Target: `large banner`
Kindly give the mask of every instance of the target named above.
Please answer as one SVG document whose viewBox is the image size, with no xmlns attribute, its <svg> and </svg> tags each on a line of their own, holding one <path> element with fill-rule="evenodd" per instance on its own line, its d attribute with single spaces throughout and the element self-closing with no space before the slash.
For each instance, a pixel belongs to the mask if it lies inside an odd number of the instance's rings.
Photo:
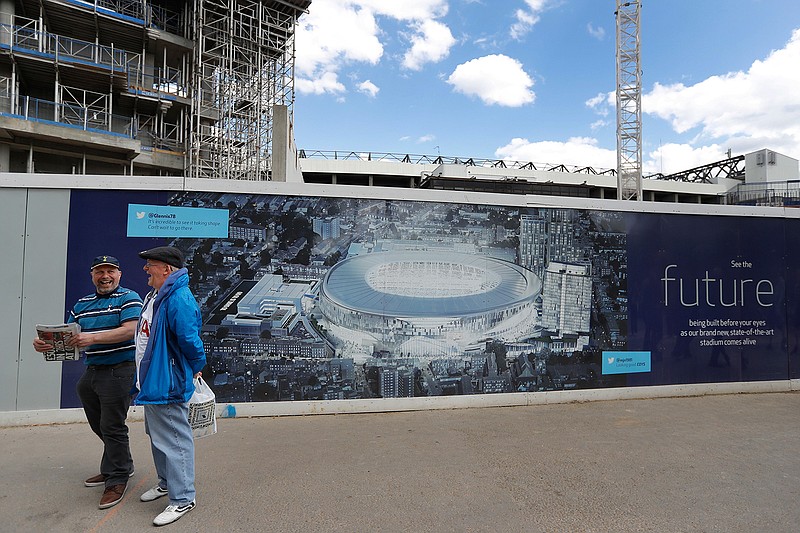
<svg viewBox="0 0 800 533">
<path fill-rule="evenodd" d="M 92 289 L 85 266 L 98 254 L 112 254 L 123 261 L 123 285 L 145 294 L 148 289 L 137 252 L 163 243 L 181 247 L 187 258 L 192 290 L 202 308 L 209 380 L 220 402 L 406 397 L 562 390 L 626 386 L 790 379 L 798 377 L 797 305 L 799 285 L 793 266 L 799 262 L 797 221 L 780 218 L 638 213 L 566 208 L 532 208 L 419 201 L 193 192 L 180 193 L 76 190 L 71 195 L 66 308 Z M 79 406 L 73 391 L 81 363 L 64 363 L 62 407 Z"/>
</svg>

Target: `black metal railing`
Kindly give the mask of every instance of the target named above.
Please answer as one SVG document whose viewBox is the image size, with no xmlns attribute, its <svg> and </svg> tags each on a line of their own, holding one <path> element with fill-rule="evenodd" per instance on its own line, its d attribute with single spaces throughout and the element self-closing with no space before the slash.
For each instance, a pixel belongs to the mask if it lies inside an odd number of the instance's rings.
<svg viewBox="0 0 800 533">
<path fill-rule="evenodd" d="M 741 184 L 726 195 L 726 203 L 734 205 L 742 205 L 773 206 L 777 207 L 790 206 L 796 207 L 800 206 L 800 181 L 796 180 L 788 181 Z"/>
</svg>

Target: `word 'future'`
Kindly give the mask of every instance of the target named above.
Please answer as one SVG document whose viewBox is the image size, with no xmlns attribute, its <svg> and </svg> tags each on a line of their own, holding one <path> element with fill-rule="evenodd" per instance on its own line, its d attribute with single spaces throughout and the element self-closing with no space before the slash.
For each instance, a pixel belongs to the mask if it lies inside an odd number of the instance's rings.
<svg viewBox="0 0 800 533">
<path fill-rule="evenodd" d="M 706 269 L 704 278 L 685 279 L 681 275 L 670 276 L 670 270 L 679 268 L 677 264 L 670 264 L 665 267 L 662 279 L 664 292 L 664 307 L 669 306 L 671 301 L 675 301 L 675 292 L 682 307 L 695 307 L 704 304 L 710 307 L 715 307 L 719 305 L 725 307 L 744 306 L 753 301 L 762 307 L 771 307 L 773 303 L 774 287 L 771 281 L 767 279 L 758 280 L 748 279 L 728 279 L 711 277 Z"/>
</svg>

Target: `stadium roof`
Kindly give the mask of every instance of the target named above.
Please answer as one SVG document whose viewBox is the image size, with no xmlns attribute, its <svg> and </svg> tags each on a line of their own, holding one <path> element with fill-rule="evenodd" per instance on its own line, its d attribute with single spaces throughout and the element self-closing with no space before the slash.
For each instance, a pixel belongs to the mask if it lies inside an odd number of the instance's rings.
<svg viewBox="0 0 800 533">
<path fill-rule="evenodd" d="M 540 292 L 541 282 L 533 273 L 514 264 L 486 256 L 434 251 L 399 251 L 359 255 L 345 260 L 332 267 L 325 279 L 322 290 L 326 297 L 341 307 L 371 314 L 402 318 L 468 316 L 500 308 L 510 308 L 533 299 Z M 442 285 L 442 279 L 449 281 Z"/>
</svg>

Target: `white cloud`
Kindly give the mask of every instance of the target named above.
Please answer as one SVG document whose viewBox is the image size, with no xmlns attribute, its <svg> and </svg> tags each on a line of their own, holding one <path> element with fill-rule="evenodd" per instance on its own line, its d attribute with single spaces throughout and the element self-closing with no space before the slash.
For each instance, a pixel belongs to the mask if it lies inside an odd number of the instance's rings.
<svg viewBox="0 0 800 533">
<path fill-rule="evenodd" d="M 666 85 L 656 83 L 651 91 L 643 95 L 642 105 L 643 113 L 667 121 L 675 132 L 687 140 L 665 144 L 643 156 L 643 174 L 648 175 L 656 173 L 670 174 L 725 159 L 727 150 L 731 148 L 733 154 L 742 154 L 766 148 L 797 158 L 800 153 L 800 76 L 800 30 L 795 30 L 785 47 L 774 51 L 762 60 L 754 61 L 748 70 L 712 76 L 693 85 L 676 84 Z M 615 106 L 615 91 L 599 94 L 585 102 L 586 106 L 604 118 L 613 113 Z M 592 129 L 613 124 L 612 120 L 597 121 L 591 125 Z M 575 160 L 579 161 L 585 151 L 577 150 Z M 646 123 L 643 134 L 646 140 L 648 131 Z"/>
<path fill-rule="evenodd" d="M 326 93 L 335 94 L 342 94 L 345 90 L 344 85 L 338 81 L 337 73 L 331 72 L 324 72 L 314 79 L 302 78 L 296 78 L 296 88 L 297 92 L 312 94 L 322 94 Z"/>
<path fill-rule="evenodd" d="M 616 151 L 600 148 L 596 139 L 584 137 L 569 138 L 566 142 L 552 141 L 542 141 L 534 142 L 521 138 L 514 138 L 505 146 L 498 148 L 494 154 L 499 158 L 514 161 L 528 162 L 544 164 L 560 164 L 582 166 L 590 166 L 598 170 L 616 168 Z"/>
<path fill-rule="evenodd" d="M 525 4 L 527 5 L 527 9 L 517 9 L 514 14 L 515 21 L 512 25 L 509 32 L 512 39 L 518 40 L 524 37 L 540 19 L 539 14 L 546 9 L 549 0 L 525 0 Z"/>
<path fill-rule="evenodd" d="M 521 63 L 514 59 L 504 55 L 490 55 L 474 59 L 457 66 L 451 75 L 447 78 L 447 82 L 454 87 L 455 91 L 471 96 L 476 96 L 488 105 L 497 105 L 511 107 L 517 107 L 535 102 L 535 94 L 531 89 L 534 84 L 533 79 L 525 72 Z"/>
<path fill-rule="evenodd" d="M 548 4 L 552 3 L 552 0 L 524 0 L 524 1 L 532 12 L 539 12 L 544 10 L 548 5 Z"/>
<path fill-rule="evenodd" d="M 539 16 L 533 13 L 518 9 L 515 13 L 516 22 L 510 27 L 510 34 L 513 39 L 518 40 L 525 36 L 539 20 Z"/>
<path fill-rule="evenodd" d="M 358 84 L 358 90 L 362 93 L 374 98 L 380 90 L 376 85 L 369 80 L 365 80 L 365 81 Z"/>
<path fill-rule="evenodd" d="M 438 62 L 449 55 L 449 50 L 456 43 L 455 39 L 447 26 L 435 20 L 424 20 L 424 21 L 412 24 L 416 33 L 410 38 L 412 45 L 405 55 L 403 61 L 403 66 L 411 70 L 420 70 L 425 63 Z"/>
<path fill-rule="evenodd" d="M 398 20 L 411 21 L 419 21 L 431 18 L 439 18 L 445 16 L 448 11 L 448 0 L 404 0 L 400 1 L 396 0 L 392 1 L 382 0 L 353 0 L 348 3 L 355 3 L 372 10 L 377 14 L 387 16 Z M 315 3 L 321 0 L 314 0 Z"/>
<path fill-rule="evenodd" d="M 603 27 L 599 27 L 595 28 L 590 22 L 587 26 L 587 30 L 590 35 L 600 41 L 604 40 L 606 31 Z"/>
<path fill-rule="evenodd" d="M 594 97 L 586 101 L 585 104 L 588 108 L 592 109 L 599 115 L 604 117 L 610 115 L 610 110 L 616 108 L 616 95 L 615 91 L 608 93 L 600 93 Z"/>
<path fill-rule="evenodd" d="M 569 166 L 589 166 L 596 170 L 615 169 L 617 164 L 615 150 L 602 148 L 596 139 L 588 137 L 573 137 L 564 142 L 556 141 L 540 141 L 534 142 L 521 138 L 514 138 L 508 144 L 497 149 L 494 154 L 499 158 L 512 161 L 531 162 L 535 164 L 548 165 L 563 164 Z M 647 154 L 643 166 L 643 176 L 649 176 L 657 173 L 670 174 L 721 160 L 726 158 L 725 149 L 718 145 L 714 145 L 696 148 L 686 144 L 666 144 Z"/>
<path fill-rule="evenodd" d="M 417 143 L 425 143 L 434 141 L 436 138 L 436 136 L 432 134 L 426 134 L 428 135 L 424 135 L 417 139 Z"/>
<path fill-rule="evenodd" d="M 739 153 L 768 148 L 796 157 L 800 154 L 800 71 L 800 30 L 795 30 L 785 48 L 774 51 L 764 60 L 755 61 L 746 72 L 739 71 L 711 77 L 691 86 L 680 84 L 666 85 L 656 84 L 651 92 L 643 96 L 642 111 L 668 121 L 678 134 L 696 133 L 693 144 L 706 141 L 731 146 Z"/>
<path fill-rule="evenodd" d="M 659 173 L 666 175 L 690 169 L 728 158 L 723 148 L 716 144 L 696 148 L 686 144 L 666 144 L 647 154 L 649 158 L 643 162 L 643 176 Z"/>
<path fill-rule="evenodd" d="M 347 90 L 343 84 L 332 84 L 320 82 L 322 78 L 331 79 L 331 75 L 336 76 L 346 67 L 358 64 L 376 65 L 384 58 L 385 44 L 392 36 L 386 34 L 380 23 L 387 18 L 405 23 L 411 35 L 409 50 L 403 54 L 403 65 L 415 71 L 427 63 L 439 61 L 448 55 L 455 41 L 448 27 L 436 19 L 443 17 L 448 13 L 448 0 L 405 0 L 401 2 L 381 0 L 315 0 L 309 8 L 309 12 L 300 18 L 296 32 L 296 76 L 298 92 L 341 94 Z"/>
<path fill-rule="evenodd" d="M 298 91 L 322 94 L 318 91 L 335 93 L 345 91 L 344 86 L 340 83 L 331 85 L 320 80 L 335 78 L 342 64 L 357 62 L 376 64 L 383 55 L 383 46 L 378 38 L 378 27 L 373 13 L 350 3 L 337 0 L 323 0 L 312 4 L 308 13 L 300 19 L 296 32 L 296 74 Z"/>
</svg>

